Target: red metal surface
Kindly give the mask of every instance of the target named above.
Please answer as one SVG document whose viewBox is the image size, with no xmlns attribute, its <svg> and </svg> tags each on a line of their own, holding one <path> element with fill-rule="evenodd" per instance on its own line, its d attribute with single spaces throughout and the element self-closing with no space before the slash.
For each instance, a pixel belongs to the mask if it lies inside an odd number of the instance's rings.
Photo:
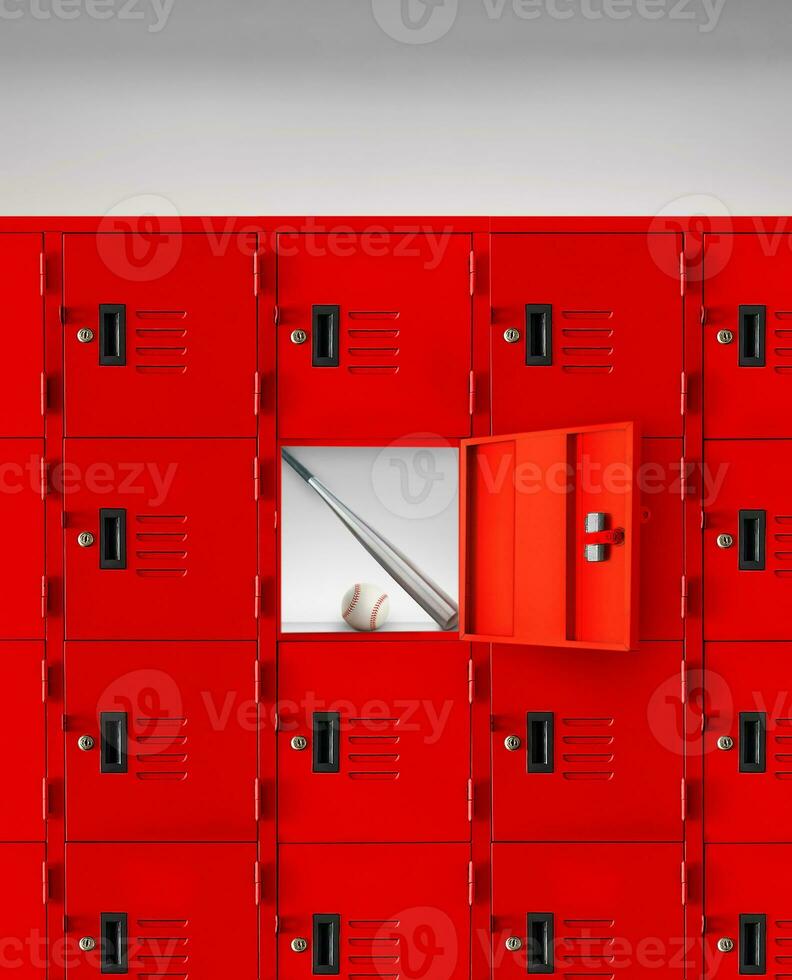
<svg viewBox="0 0 792 980">
<path fill-rule="evenodd" d="M 278 236 L 278 418 L 280 436 L 341 439 L 371 436 L 387 440 L 417 432 L 453 437 L 471 434 L 471 238 L 439 227 L 430 234 L 408 231 L 402 234 L 282 234 Z M 312 367 L 312 306 L 325 304 L 339 307 L 338 367 Z M 304 330 L 309 338 L 299 345 L 289 341 L 294 330 Z"/>
<path fill-rule="evenodd" d="M 675 844 L 549 844 L 498 843 L 493 847 L 493 976 L 499 980 L 526 975 L 529 949 L 526 916 L 536 912 L 554 916 L 554 973 L 566 977 L 683 977 L 684 941 L 680 871 L 683 849 Z M 507 937 L 520 938 L 523 948 L 513 952 L 504 947 Z M 650 884 L 636 900 L 636 875 Z"/>
<path fill-rule="evenodd" d="M 53 959 L 47 941 L 45 910 L 45 897 L 42 891 L 45 862 L 45 847 L 43 843 L 0 843 L 0 874 L 3 884 L 0 894 L 0 921 L 2 925 L 2 951 L 0 955 L 0 967 L 7 974 L 23 980 L 43 980 L 47 975 L 47 966 Z"/>
<path fill-rule="evenodd" d="M 378 977 L 403 976 L 424 977 L 428 980 L 461 980 L 470 976 L 469 847 L 463 844 L 320 845 L 286 844 L 280 847 L 279 886 L 279 977 L 283 980 L 301 980 L 315 975 L 312 921 L 314 914 L 339 915 L 339 938 L 336 976 L 350 980 L 366 975 Z M 307 938 L 309 949 L 295 954 L 290 945 L 297 938 Z"/>
<path fill-rule="evenodd" d="M 278 787 L 279 839 L 286 842 L 463 841 L 470 840 L 470 816 L 467 799 L 470 774 L 470 709 L 469 694 L 470 648 L 468 644 L 391 642 L 378 649 L 376 642 L 338 644 L 280 643 L 279 670 Z M 313 772 L 314 742 L 313 720 L 317 712 L 338 715 L 338 772 Z M 307 739 L 307 748 L 298 752 L 290 745 L 294 736 Z"/>
<path fill-rule="evenodd" d="M 681 841 L 683 828 L 680 808 L 683 750 L 680 734 L 681 704 L 668 705 L 669 690 L 678 694 L 681 683 L 682 651 L 679 643 L 645 643 L 628 656 L 618 652 L 562 651 L 506 645 L 493 645 L 492 667 L 494 838 L 501 841 Z M 537 733 L 544 739 L 546 731 L 532 732 L 529 714 L 550 715 L 547 725 L 546 767 L 531 767 Z M 521 740 L 520 748 L 510 751 L 504 741 L 515 733 Z"/>
<path fill-rule="evenodd" d="M 102 913 L 125 913 L 128 918 L 128 976 L 145 980 L 153 976 L 188 976 L 193 980 L 213 980 L 224 975 L 240 980 L 256 980 L 258 969 L 254 875 L 256 846 L 245 844 L 115 844 L 68 844 L 66 858 L 66 892 L 68 907 L 67 947 L 69 958 L 66 975 L 74 980 L 101 976 L 100 925 Z M 89 952 L 78 949 L 78 941 L 85 936 L 97 940 L 97 947 Z"/>
<path fill-rule="evenodd" d="M 64 243 L 64 326 L 66 433 L 71 436 L 255 436 L 256 312 L 254 290 L 255 235 L 232 235 L 219 239 L 203 235 L 146 236 L 139 234 L 66 235 Z M 125 305 L 126 319 L 125 364 L 100 365 L 101 328 L 99 307 L 103 304 Z M 79 342 L 78 331 L 87 327 L 95 333 L 91 342 Z"/>
<path fill-rule="evenodd" d="M 73 491 L 65 494 L 66 631 L 69 639 L 254 639 L 256 635 L 256 504 L 254 498 L 255 441 L 239 439 L 206 440 L 67 440 L 65 472 L 74 474 Z M 126 509 L 127 568 L 100 568 L 99 513 L 102 508 Z M 96 537 L 92 547 L 80 547 L 77 536 L 86 530 Z"/>
<path fill-rule="evenodd" d="M 636 517 L 637 447 L 632 423 L 588 427 L 465 440 L 460 451 L 461 523 L 460 554 L 461 625 L 466 639 L 544 645 L 628 650 L 634 645 L 637 626 L 638 531 Z M 624 529 L 625 543 L 608 549 L 605 561 L 590 563 L 584 559 L 585 519 L 588 512 L 603 512 L 612 527 Z"/>
<path fill-rule="evenodd" d="M 257 767 L 254 643 L 113 643 L 73 642 L 66 645 L 66 828 L 69 841 L 256 841 Z M 122 713 L 127 730 L 127 772 L 102 772 L 101 713 Z M 77 741 L 86 733 L 96 741 L 94 749 L 82 752 Z"/>
</svg>

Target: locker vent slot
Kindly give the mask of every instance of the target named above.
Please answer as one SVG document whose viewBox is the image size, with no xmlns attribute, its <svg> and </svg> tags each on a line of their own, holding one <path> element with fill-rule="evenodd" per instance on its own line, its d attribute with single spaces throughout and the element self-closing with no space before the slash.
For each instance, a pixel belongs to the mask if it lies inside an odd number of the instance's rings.
<svg viewBox="0 0 792 980">
<path fill-rule="evenodd" d="M 138 919 L 137 923 L 136 950 L 134 960 L 141 965 L 137 976 L 150 980 L 156 977 L 166 977 L 175 980 L 187 980 L 190 951 L 190 937 L 184 933 L 188 926 L 188 919 Z"/>
<path fill-rule="evenodd" d="M 598 718 L 571 717 L 561 719 L 562 734 L 561 738 L 563 767 L 562 774 L 564 779 L 572 781 L 608 781 L 615 777 L 614 759 L 615 735 L 613 731 L 616 719 L 607 716 Z"/>
<path fill-rule="evenodd" d="M 398 779 L 400 771 L 400 748 L 402 737 L 398 729 L 400 719 L 396 717 L 363 717 L 346 719 L 349 731 L 347 759 L 349 763 L 348 777 L 353 780 L 372 781 L 390 781 Z"/>
<path fill-rule="evenodd" d="M 184 781 L 188 776 L 188 737 L 185 731 L 189 720 L 185 717 L 137 717 L 134 721 L 135 739 L 138 749 L 135 758 L 137 765 L 135 775 L 138 780 L 146 782 L 171 781 Z"/>
<path fill-rule="evenodd" d="M 563 975 L 572 978 L 591 976 L 606 980 L 614 980 L 616 974 L 610 970 L 616 958 L 614 949 L 616 942 L 615 927 L 616 923 L 614 918 L 593 919 L 564 919 L 563 924 L 563 934 L 556 937 L 557 960 L 563 969 Z"/>
<path fill-rule="evenodd" d="M 363 325 L 350 327 L 347 332 L 347 371 L 352 374 L 384 375 L 397 373 L 400 350 L 399 339 L 401 332 L 396 325 L 380 326 L 368 326 L 365 321 L 397 321 L 400 315 L 400 311 L 350 311 L 348 315 L 351 322 L 362 321 Z"/>
<path fill-rule="evenodd" d="M 135 542 L 136 574 L 143 577 L 182 577 L 188 573 L 187 561 L 190 549 L 183 547 L 188 540 L 189 528 L 187 515 L 140 514 L 136 518 Z"/>
<path fill-rule="evenodd" d="M 780 780 L 792 780 L 792 717 L 780 717 L 775 719 L 773 723 L 775 752 L 774 757 L 777 762 L 786 767 L 774 770 L 775 777 Z"/>
<path fill-rule="evenodd" d="M 739 974 L 744 975 L 762 975 L 766 973 L 766 934 L 767 930 L 765 914 L 741 914 L 739 922 Z"/>
<path fill-rule="evenodd" d="M 739 367 L 764 367 L 766 363 L 766 307 L 740 305 L 739 310 Z"/>
<path fill-rule="evenodd" d="M 402 961 L 402 934 L 401 923 L 399 919 L 377 920 L 356 920 L 345 922 L 344 962 L 349 964 L 349 976 L 362 980 L 367 977 L 394 980 L 400 976 L 399 966 Z"/>
<path fill-rule="evenodd" d="M 564 321 L 591 321 L 584 324 L 572 326 L 565 322 L 561 329 L 560 361 L 562 370 L 567 373 L 582 373 L 610 375 L 614 369 L 614 347 L 613 343 L 614 329 L 612 325 L 604 323 L 598 325 L 596 321 L 610 321 L 615 314 L 610 310 L 564 310 L 561 315 Z"/>
</svg>

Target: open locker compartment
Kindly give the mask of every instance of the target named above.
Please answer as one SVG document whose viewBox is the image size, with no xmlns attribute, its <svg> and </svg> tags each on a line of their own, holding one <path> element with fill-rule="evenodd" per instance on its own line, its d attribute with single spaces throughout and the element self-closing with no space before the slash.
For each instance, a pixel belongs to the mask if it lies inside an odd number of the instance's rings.
<svg viewBox="0 0 792 980">
<path fill-rule="evenodd" d="M 461 545 L 460 550 L 461 637 L 476 641 L 612 650 L 635 649 L 638 631 L 638 495 L 637 491 L 638 441 L 633 422 L 462 440 L 460 452 Z"/>
</svg>

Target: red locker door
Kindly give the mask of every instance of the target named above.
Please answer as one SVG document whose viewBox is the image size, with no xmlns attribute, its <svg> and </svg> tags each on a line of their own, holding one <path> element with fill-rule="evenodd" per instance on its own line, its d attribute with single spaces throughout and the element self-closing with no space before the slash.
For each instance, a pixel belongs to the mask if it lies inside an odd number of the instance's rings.
<svg viewBox="0 0 792 980">
<path fill-rule="evenodd" d="M 419 977 L 425 980 L 470 980 L 470 908 L 468 902 L 469 848 L 462 844 L 319 845 L 287 844 L 280 847 L 279 878 L 279 980 L 301 980 L 317 975 L 335 975 L 344 980 L 356 980 L 363 977 Z"/>
<path fill-rule="evenodd" d="M 282 437 L 349 439 L 367 438 L 390 439 L 416 432 L 459 437 L 470 433 L 471 355 L 470 235 L 459 234 L 410 234 L 287 234 L 278 236 L 279 426 Z"/>
<path fill-rule="evenodd" d="M 462 517 L 460 552 L 461 625 L 464 639 L 550 646 L 627 650 L 636 647 L 638 628 L 638 493 L 638 447 L 632 422 L 465 440 L 460 449 L 460 505 Z"/>
<path fill-rule="evenodd" d="M 0 239 L 0 266 L 3 284 L 3 308 L 0 317 L 3 356 L 0 362 L 0 436 L 40 436 L 43 432 L 42 374 L 44 367 L 44 337 L 42 271 L 43 237 L 35 234 L 1 234 Z"/>
<path fill-rule="evenodd" d="M 705 857 L 706 878 L 705 895 L 705 975 L 712 980 L 726 980 L 746 975 L 765 975 L 783 980 L 789 976 L 792 944 L 792 903 L 789 895 L 787 871 L 792 865 L 792 844 L 760 845 L 734 843 L 707 845 Z"/>
<path fill-rule="evenodd" d="M 43 843 L 0 843 L 0 878 L 4 884 L 0 892 L 0 935 L 3 941 L 0 956 L 1 967 L 17 980 L 44 980 L 51 954 L 47 941 L 45 906 L 42 886 L 45 848 Z"/>
<path fill-rule="evenodd" d="M 792 810 L 792 698 L 789 681 L 789 665 L 792 660 L 792 643 L 710 643 L 706 645 L 707 723 L 705 734 L 705 817 L 706 839 L 712 841 L 782 842 L 788 839 Z"/>
<path fill-rule="evenodd" d="M 257 838 L 254 815 L 257 763 L 256 720 L 254 677 L 256 653 L 255 643 L 68 643 L 66 647 L 66 701 L 67 839 L 81 841 L 253 841 Z"/>
<path fill-rule="evenodd" d="M 258 931 L 254 876 L 256 845 L 226 844 L 69 844 L 66 851 L 66 892 L 68 960 L 67 975 L 72 980 L 85 980 L 107 974 L 122 974 L 145 980 L 157 976 L 209 980 L 227 977 L 237 980 L 256 980 Z M 84 951 L 79 945 L 81 939 L 93 940 L 95 947 Z"/>
<path fill-rule="evenodd" d="M 45 716 L 43 698 L 44 645 L 40 642 L 2 642 L 0 646 L 0 763 L 7 792 L 7 805 L 0 807 L 0 841 L 42 841 L 46 833 L 42 809 L 42 795 L 45 772 Z"/>
<path fill-rule="evenodd" d="M 3 582 L 3 600 L 0 604 L 0 639 L 31 639 L 44 637 L 43 581 L 44 569 L 44 511 L 42 465 L 43 442 L 31 439 L 2 439 L 0 443 L 0 535 L 8 570 Z"/>
<path fill-rule="evenodd" d="M 705 487 L 704 566 L 704 629 L 706 638 L 716 640 L 771 640 L 792 639 L 792 626 L 788 612 L 792 589 L 792 442 L 753 440 L 736 441 L 718 440 L 707 442 L 705 449 L 705 472 L 711 488 Z"/>
<path fill-rule="evenodd" d="M 680 402 L 683 343 L 682 298 L 680 284 L 681 236 L 670 234 L 496 234 L 492 236 L 492 408 L 494 433 L 637 419 L 645 436 L 681 436 Z"/>
<path fill-rule="evenodd" d="M 254 440 L 219 440 L 68 440 L 65 452 L 67 477 L 74 480 L 65 490 L 66 633 L 70 639 L 255 639 L 256 515 L 253 468 L 256 449 Z"/>
<path fill-rule="evenodd" d="M 493 959 L 495 980 L 523 977 L 526 973 L 551 974 L 570 978 L 643 977 L 684 977 L 684 927 L 681 882 L 682 845 L 671 844 L 534 844 L 500 843 L 493 846 Z M 648 883 L 644 889 L 637 884 L 638 880 Z"/>
<path fill-rule="evenodd" d="M 792 436 L 792 420 L 789 409 L 792 392 L 792 286 L 789 275 L 789 259 L 792 236 L 780 235 L 770 243 L 759 235 L 743 234 L 727 236 L 728 259 L 724 262 L 724 235 L 704 235 L 704 426 L 705 436 L 712 438 L 772 438 Z"/>
<path fill-rule="evenodd" d="M 256 367 L 256 301 L 254 293 L 254 262 L 256 235 L 232 235 L 216 240 L 204 234 L 161 235 L 154 239 L 138 234 L 66 234 L 64 260 L 66 431 L 71 436 L 221 436 L 255 435 L 254 386 Z"/>
<path fill-rule="evenodd" d="M 470 767 L 469 645 L 452 643 L 291 642 L 279 645 L 279 839 L 283 841 L 463 841 L 471 837 L 466 801 Z"/>
<path fill-rule="evenodd" d="M 628 658 L 620 653 L 602 653 L 593 657 L 589 651 L 558 651 L 494 645 L 492 659 L 494 836 L 500 841 L 666 841 L 681 840 L 680 786 L 683 775 L 682 704 L 666 699 L 670 687 L 679 696 L 682 649 L 679 643 L 645 643 Z"/>
</svg>

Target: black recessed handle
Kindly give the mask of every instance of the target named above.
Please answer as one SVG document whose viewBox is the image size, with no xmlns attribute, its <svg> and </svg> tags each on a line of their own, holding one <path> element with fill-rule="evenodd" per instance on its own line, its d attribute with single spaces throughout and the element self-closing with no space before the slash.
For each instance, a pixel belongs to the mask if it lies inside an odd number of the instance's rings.
<svg viewBox="0 0 792 980">
<path fill-rule="evenodd" d="M 339 773 L 340 714 L 336 712 L 314 712 L 312 718 L 313 744 L 313 773 Z"/>
<path fill-rule="evenodd" d="M 739 922 L 739 974 L 744 975 L 762 975 L 766 973 L 766 966 L 767 926 L 765 914 L 741 914 Z"/>
<path fill-rule="evenodd" d="M 101 974 L 128 974 L 128 918 L 127 913 L 101 913 Z"/>
<path fill-rule="evenodd" d="M 340 311 L 338 305 L 313 305 L 312 310 L 312 366 L 317 367 L 337 367 L 339 363 L 339 325 Z"/>
<path fill-rule="evenodd" d="M 123 712 L 100 712 L 100 773 L 126 773 L 128 769 L 128 723 L 127 714 Z"/>
<path fill-rule="evenodd" d="M 527 717 L 527 772 L 532 773 L 550 773 L 554 771 L 554 715 L 550 712 L 528 712 Z"/>
<path fill-rule="evenodd" d="M 745 773 L 762 773 L 766 771 L 766 733 L 767 725 L 765 712 L 739 712 L 739 771 Z"/>
<path fill-rule="evenodd" d="M 764 367 L 766 363 L 766 307 L 762 305 L 740 305 L 739 310 L 739 367 Z"/>
<path fill-rule="evenodd" d="M 739 510 L 739 570 L 764 570 L 766 562 L 766 510 Z"/>
<path fill-rule="evenodd" d="M 527 972 L 537 974 L 550 974 L 554 972 L 554 918 L 553 913 L 527 913 Z"/>
<path fill-rule="evenodd" d="M 126 523 L 126 509 L 102 508 L 99 513 L 100 547 L 100 569 L 126 569 L 127 560 Z"/>
<path fill-rule="evenodd" d="M 313 957 L 312 972 L 316 975 L 338 975 L 340 970 L 339 960 L 340 938 L 340 916 L 336 914 L 313 914 L 313 941 L 312 945 Z"/>
<path fill-rule="evenodd" d="M 552 365 L 552 304 L 526 304 L 525 309 L 526 353 L 526 364 L 532 366 Z"/>
<path fill-rule="evenodd" d="M 124 366 L 126 362 L 126 306 L 121 304 L 100 304 L 99 309 L 99 365 L 104 366 Z"/>
</svg>

